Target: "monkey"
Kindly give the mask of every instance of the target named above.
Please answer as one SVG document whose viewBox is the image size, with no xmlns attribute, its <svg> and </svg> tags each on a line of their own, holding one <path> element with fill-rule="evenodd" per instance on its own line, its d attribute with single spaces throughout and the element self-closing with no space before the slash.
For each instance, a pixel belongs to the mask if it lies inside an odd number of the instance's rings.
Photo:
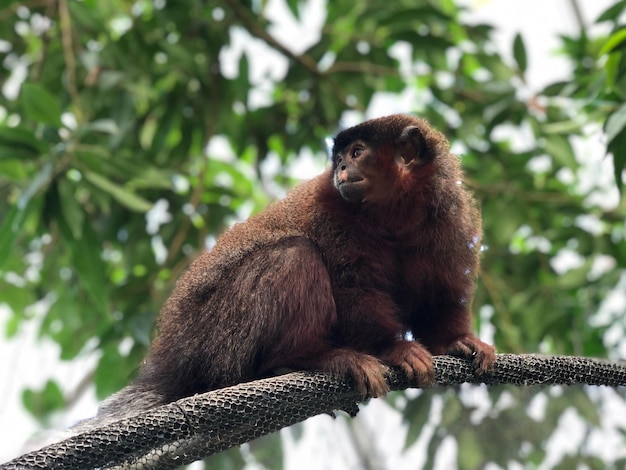
<svg viewBox="0 0 626 470">
<path fill-rule="evenodd" d="M 481 237 L 481 218 L 471 194 L 463 185 L 459 158 L 450 153 L 447 139 L 422 119 L 407 115 L 393 115 L 367 121 L 338 133 L 333 144 L 330 167 L 320 175 L 295 187 L 282 199 L 246 221 L 234 225 L 220 237 L 213 248 L 200 254 L 178 281 L 157 318 L 157 334 L 134 382 L 105 401 L 95 419 L 99 422 L 112 421 L 195 394 L 269 376 L 282 369 L 320 371 L 351 379 L 363 397 L 381 397 L 389 390 L 385 377 L 387 366 L 396 366 L 425 386 L 434 382 L 432 355 L 450 354 L 469 359 L 478 373 L 489 371 L 495 360 L 495 349 L 472 334 L 470 308 L 478 266 Z"/>
</svg>

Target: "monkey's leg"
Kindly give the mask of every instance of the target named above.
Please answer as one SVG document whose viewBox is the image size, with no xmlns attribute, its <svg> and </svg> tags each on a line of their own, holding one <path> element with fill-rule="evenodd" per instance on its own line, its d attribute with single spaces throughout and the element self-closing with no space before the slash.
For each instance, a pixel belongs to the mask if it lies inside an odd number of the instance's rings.
<svg viewBox="0 0 626 470">
<path fill-rule="evenodd" d="M 253 315 L 266 326 L 259 338 L 260 352 L 259 374 L 264 375 L 273 370 L 286 368 L 294 370 L 301 369 L 322 371 L 353 378 L 357 388 L 366 396 L 381 396 L 388 392 L 388 386 L 385 380 L 385 366 L 375 357 L 347 347 L 338 347 L 330 338 L 335 336 L 338 322 L 334 295 L 326 265 L 317 247 L 306 238 L 291 238 L 272 248 L 266 248 L 262 256 L 264 260 L 271 259 L 271 270 L 255 273 L 259 288 L 252 293 L 258 304 L 258 311 Z"/>
</svg>

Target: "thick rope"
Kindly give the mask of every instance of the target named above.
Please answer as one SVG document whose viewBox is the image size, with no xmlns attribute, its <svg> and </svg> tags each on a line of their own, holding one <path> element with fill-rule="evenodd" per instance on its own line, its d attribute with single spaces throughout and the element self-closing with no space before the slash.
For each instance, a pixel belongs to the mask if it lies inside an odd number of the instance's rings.
<svg viewBox="0 0 626 470">
<path fill-rule="evenodd" d="M 179 467 L 322 413 L 331 413 L 335 410 L 343 410 L 352 415 L 356 414 L 361 397 L 350 383 L 326 374 L 303 372 L 297 372 L 238 385 L 187 398 L 70 438 L 17 458 L 0 466 L 0 470 L 27 469 L 54 469 L 119 468 L 167 469 Z M 484 383 L 488 385 L 511 384 L 519 386 L 534 385 L 569 385 L 578 384 L 616 386 L 626 386 L 626 362 L 616 363 L 580 357 L 521 355 L 502 354 L 498 356 L 493 372 L 480 376 L 475 375 L 469 363 L 451 356 L 434 356 L 436 388 L 463 383 Z M 388 379 L 392 391 L 418 386 L 398 370 L 391 370 Z"/>
</svg>

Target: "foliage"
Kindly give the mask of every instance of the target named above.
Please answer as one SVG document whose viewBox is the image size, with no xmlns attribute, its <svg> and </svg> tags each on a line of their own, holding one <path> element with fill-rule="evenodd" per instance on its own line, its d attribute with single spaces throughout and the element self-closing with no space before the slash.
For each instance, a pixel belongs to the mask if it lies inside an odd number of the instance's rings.
<svg viewBox="0 0 626 470">
<path fill-rule="evenodd" d="M 392 103 L 384 112 L 408 111 L 423 115 L 448 136 L 463 158 L 467 179 L 482 207 L 486 247 L 475 302 L 479 328 L 488 333 L 492 325 L 500 351 L 558 353 L 597 356 L 615 355 L 619 344 L 603 335 L 612 322 L 624 321 L 624 311 L 598 314 L 603 301 L 624 277 L 626 205 L 616 195 L 626 163 L 626 0 L 617 2 L 597 19 L 610 33 L 592 36 L 586 29 L 562 39 L 562 54 L 572 66 L 572 74 L 542 90 L 532 90 L 525 79 L 532 62 L 521 35 L 514 37 L 510 61 L 496 52 L 490 24 L 469 24 L 454 1 L 328 1 L 316 29 L 314 3 L 286 0 L 299 40 L 289 40 L 271 12 L 283 2 L 110 0 L 5 2 L 0 10 L 0 80 L 3 88 L 0 109 L 0 299 L 12 310 L 4 334 L 12 338 L 27 322 L 39 321 L 39 334 L 58 343 L 64 361 L 99 350 L 101 357 L 93 376 L 100 398 L 126 384 L 147 349 L 155 316 L 182 269 L 229 224 L 261 209 L 293 181 L 290 171 L 298 157 L 311 152 L 322 161 L 326 139 L 342 124 L 363 116 L 385 97 Z M 486 462 L 543 462 L 547 444 L 566 408 L 573 408 L 592 430 L 602 427 L 594 406 L 580 389 L 554 394 L 533 390 L 494 390 L 489 397 L 496 410 L 472 429 L 472 409 L 455 390 L 440 394 L 446 409 L 428 448 L 429 464 L 447 434 L 457 438 L 459 468 L 482 468 Z M 24 404 L 40 419 L 59 408 L 62 388 L 51 380 L 42 391 L 25 390 Z M 408 446 L 418 438 L 434 398 L 425 393 L 400 407 L 408 424 Z M 608 151 L 614 164 L 614 181 L 588 181 L 598 160 L 589 162 L 589 154 Z M 525 407 L 539 393 L 547 403 L 543 419 L 528 419 Z M 243 465 L 241 455 L 230 452 L 213 461 L 220 468 Z M 605 468 L 583 445 L 575 456 L 592 468 Z M 601 131 L 606 149 L 584 150 L 586 138 Z M 273 466 L 263 445 L 255 444 L 247 449 L 268 467 Z M 505 392 L 515 405 L 503 410 L 494 405 Z M 281 447 L 275 437 L 267 442 L 274 451 Z"/>
</svg>

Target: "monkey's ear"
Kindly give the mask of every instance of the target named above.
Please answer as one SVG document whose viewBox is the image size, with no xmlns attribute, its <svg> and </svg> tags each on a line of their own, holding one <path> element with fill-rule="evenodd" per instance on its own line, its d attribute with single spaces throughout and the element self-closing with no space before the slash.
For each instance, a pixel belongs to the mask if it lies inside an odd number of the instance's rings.
<svg viewBox="0 0 626 470">
<path fill-rule="evenodd" d="M 401 133 L 397 143 L 397 152 L 396 159 L 399 164 L 403 165 L 408 169 L 410 169 L 421 166 L 432 160 L 432 152 L 429 151 L 425 138 L 421 130 L 416 126 L 406 126 Z"/>
</svg>

